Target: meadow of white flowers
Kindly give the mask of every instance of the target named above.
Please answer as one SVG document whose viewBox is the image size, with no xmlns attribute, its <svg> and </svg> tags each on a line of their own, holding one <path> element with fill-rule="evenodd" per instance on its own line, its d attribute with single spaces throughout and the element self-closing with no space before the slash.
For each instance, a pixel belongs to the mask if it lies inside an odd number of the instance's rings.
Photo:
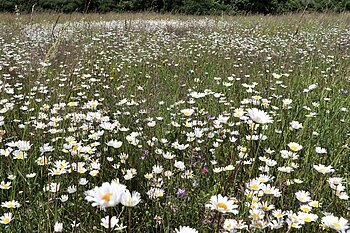
<svg viewBox="0 0 350 233">
<path fill-rule="evenodd" d="M 0 232 L 182 232 L 350 232 L 350 204 L 349 200 L 350 164 L 350 14 L 333 15 L 221 17 L 215 18 L 164 17 L 160 19 L 138 17 L 125 19 L 69 20 L 55 24 L 53 20 L 33 21 L 27 17 L 15 16 L 0 23 L 0 204 Z"/>
</svg>

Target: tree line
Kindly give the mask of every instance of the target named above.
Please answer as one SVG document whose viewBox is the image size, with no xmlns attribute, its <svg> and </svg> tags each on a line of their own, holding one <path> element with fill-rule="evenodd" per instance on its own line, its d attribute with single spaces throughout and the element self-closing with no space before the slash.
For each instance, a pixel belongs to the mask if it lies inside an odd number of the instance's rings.
<svg viewBox="0 0 350 233">
<path fill-rule="evenodd" d="M 36 11 L 49 11 L 69 13 L 74 12 L 97 12 L 101 13 L 112 12 L 131 12 L 152 11 L 162 13 L 166 13 L 193 14 L 197 15 L 218 14 L 227 14 L 232 15 L 250 13 L 277 14 L 281 13 L 307 10 L 310 11 L 332 11 L 341 12 L 350 10 L 350 0 L 0 0 L 0 11 L 5 12 L 30 12 L 33 8 Z"/>
</svg>

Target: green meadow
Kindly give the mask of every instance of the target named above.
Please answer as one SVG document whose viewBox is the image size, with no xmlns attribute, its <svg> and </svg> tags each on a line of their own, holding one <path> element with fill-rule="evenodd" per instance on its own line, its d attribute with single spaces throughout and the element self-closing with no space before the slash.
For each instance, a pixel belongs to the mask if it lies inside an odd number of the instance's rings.
<svg viewBox="0 0 350 233">
<path fill-rule="evenodd" d="M 77 233 L 110 232 L 166 232 L 170 233 L 221 232 L 349 232 L 350 206 L 349 198 L 350 164 L 350 14 L 293 14 L 277 16 L 182 16 L 150 14 L 79 14 L 63 15 L 42 13 L 29 15 L 0 14 L 0 232 L 73 232 Z"/>
</svg>

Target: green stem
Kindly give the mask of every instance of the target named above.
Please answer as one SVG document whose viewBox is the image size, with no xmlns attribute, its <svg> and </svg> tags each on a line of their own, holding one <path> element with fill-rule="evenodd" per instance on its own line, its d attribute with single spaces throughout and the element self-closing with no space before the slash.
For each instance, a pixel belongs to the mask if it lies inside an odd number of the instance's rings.
<svg viewBox="0 0 350 233">
<path fill-rule="evenodd" d="M 131 233 L 132 220 L 131 217 L 131 209 L 129 206 L 128 215 L 128 233 Z"/>
<path fill-rule="evenodd" d="M 256 162 L 257 159 L 260 146 L 260 138 L 258 138 L 258 142 L 256 143 L 258 143 L 257 147 L 255 151 L 255 154 L 253 163 L 249 177 L 249 179 L 251 179 L 255 168 Z M 252 128 L 251 140 L 252 144 L 251 145 L 253 144 L 253 137 L 254 125 L 252 125 L 253 129 Z M 259 130 L 258 133 L 258 137 L 260 137 L 261 130 Z"/>
<path fill-rule="evenodd" d="M 219 233 L 220 229 L 220 226 L 222 214 L 220 213 L 219 212 L 217 223 L 217 227 L 216 232 Z"/>
<path fill-rule="evenodd" d="M 109 213 L 109 218 L 108 229 L 108 233 L 111 233 L 112 231 L 111 223 L 111 219 L 113 215 L 112 210 L 112 208 L 110 208 Z"/>
</svg>

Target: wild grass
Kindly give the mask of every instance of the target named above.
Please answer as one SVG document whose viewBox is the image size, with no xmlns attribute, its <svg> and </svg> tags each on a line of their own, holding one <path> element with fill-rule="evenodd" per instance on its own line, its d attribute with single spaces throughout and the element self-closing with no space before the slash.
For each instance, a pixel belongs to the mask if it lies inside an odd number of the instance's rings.
<svg viewBox="0 0 350 233">
<path fill-rule="evenodd" d="M 297 14 L 278 16 L 197 17 L 148 14 L 85 14 L 59 15 L 52 14 L 16 15 L 0 14 L 0 126 L 2 135 L 0 181 L 1 216 L 9 212 L 13 214 L 13 220 L 6 224 L 1 218 L 0 232 L 57 232 L 61 230 L 57 223 L 63 223 L 63 232 L 111 232 L 111 221 L 108 228 L 101 226 L 101 218 L 115 215 L 124 226 L 123 232 L 173 232 L 181 226 L 188 226 L 201 232 L 231 232 L 227 229 L 241 230 L 239 224 L 228 225 L 229 219 L 242 220 L 251 232 L 307 232 L 344 230 L 348 227 L 337 222 L 327 223 L 325 216 L 330 215 L 350 219 L 350 206 L 348 198 L 350 177 L 349 172 L 350 117 L 349 113 L 350 61 L 350 14 Z M 142 200 L 134 207 L 126 207 L 121 204 L 101 210 L 86 200 L 86 191 L 116 179 L 131 191 L 139 192 Z M 219 194 L 232 198 L 237 206 L 238 214 L 225 213 L 214 204 L 214 211 L 207 207 L 211 197 Z M 253 107 L 262 110 L 273 119 L 272 123 L 260 124 L 246 112 Z M 301 191 L 309 192 L 310 200 L 300 201 L 295 194 Z M 120 149 L 106 145 L 111 139 L 122 142 Z M 3 203 L 13 200 L 19 203 L 19 208 L 11 208 Z M 287 145 L 294 141 L 303 147 L 297 151 Z M 162 193 L 154 198 L 149 191 L 159 187 Z M 20 149 L 19 141 L 26 141 L 31 146 Z M 183 109 L 192 109 L 194 114 L 184 115 Z M 320 164 L 328 168 L 322 171 L 313 167 Z M 175 161 L 183 161 L 185 168 L 179 168 Z M 167 152 L 174 155 L 174 159 L 165 159 Z M 281 210 L 282 217 L 276 217 L 276 210 Z M 276 190 L 269 194 L 268 185 Z M 112 123 L 114 127 L 108 128 L 105 123 Z M 299 209 L 306 204 L 310 209 Z M 325 153 L 321 153 L 318 147 L 324 148 Z M 8 190 L 5 182 L 11 182 Z"/>
</svg>

